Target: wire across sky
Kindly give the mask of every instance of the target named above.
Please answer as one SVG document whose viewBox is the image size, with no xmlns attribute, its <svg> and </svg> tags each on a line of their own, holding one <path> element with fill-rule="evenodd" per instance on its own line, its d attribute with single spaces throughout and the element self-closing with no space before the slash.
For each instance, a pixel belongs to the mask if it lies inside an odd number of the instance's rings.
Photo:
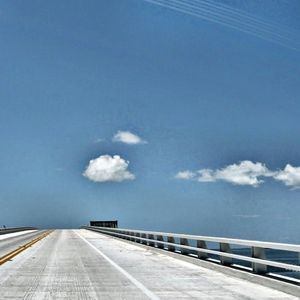
<svg viewBox="0 0 300 300">
<path fill-rule="evenodd" d="M 300 32 L 296 30 L 250 14 L 242 10 L 233 8 L 227 5 L 208 0 L 144 0 L 147 2 L 157 5 L 183 13 L 191 15 L 201 19 L 209 21 L 249 34 L 267 41 L 269 41 L 294 50 L 300 51 Z"/>
</svg>

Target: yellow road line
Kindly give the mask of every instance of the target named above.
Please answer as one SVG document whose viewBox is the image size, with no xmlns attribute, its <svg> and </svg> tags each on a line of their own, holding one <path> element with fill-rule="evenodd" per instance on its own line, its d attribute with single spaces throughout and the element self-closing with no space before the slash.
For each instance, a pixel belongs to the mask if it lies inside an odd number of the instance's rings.
<svg viewBox="0 0 300 300">
<path fill-rule="evenodd" d="M 1 265 L 10 260 L 17 255 L 33 245 L 34 244 L 47 236 L 52 232 L 54 231 L 52 230 L 50 230 L 42 234 L 33 240 L 21 246 L 5 255 L 1 257 L 0 258 L 0 265 Z"/>
</svg>

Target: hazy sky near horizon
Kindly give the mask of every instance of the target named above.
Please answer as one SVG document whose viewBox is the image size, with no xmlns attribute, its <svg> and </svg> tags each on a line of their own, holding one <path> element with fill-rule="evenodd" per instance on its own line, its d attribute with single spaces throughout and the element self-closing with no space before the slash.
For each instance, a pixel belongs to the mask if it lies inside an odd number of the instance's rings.
<svg viewBox="0 0 300 300">
<path fill-rule="evenodd" d="M 121 227 L 127 227 L 269 240 L 287 242 L 299 242 L 300 182 L 300 1 L 231 1 L 192 0 L 189 7 L 181 1 L 110 0 L 106 1 L 17 1 L 0 1 L 0 32 L 1 40 L 0 63 L 0 134 L 1 138 L 0 155 L 1 186 L 0 191 L 0 224 L 8 226 L 30 225 L 42 227 L 75 228 L 93 219 L 118 219 Z"/>
</svg>

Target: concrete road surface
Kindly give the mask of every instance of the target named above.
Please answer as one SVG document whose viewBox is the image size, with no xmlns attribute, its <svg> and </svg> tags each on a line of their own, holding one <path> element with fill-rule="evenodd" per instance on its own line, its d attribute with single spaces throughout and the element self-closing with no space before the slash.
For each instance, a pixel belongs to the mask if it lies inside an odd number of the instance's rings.
<svg viewBox="0 0 300 300">
<path fill-rule="evenodd" d="M 27 232 L 28 231 L 14 233 L 10 234 L 1 235 L 0 244 L 0 257 L 1 257 L 8 253 L 25 244 L 34 239 L 38 236 L 44 232 L 44 230 L 34 230 Z"/>
<path fill-rule="evenodd" d="M 252 283 L 225 275 L 216 271 L 206 269 L 151 250 L 103 235 L 98 233 L 85 230 L 56 230 L 44 239 L 0 267 L 0 299 L 35 299 L 39 300 L 48 299 L 148 299 L 217 299 L 221 300 L 232 299 L 273 299 L 279 300 L 300 299 L 284 293 Z"/>
</svg>

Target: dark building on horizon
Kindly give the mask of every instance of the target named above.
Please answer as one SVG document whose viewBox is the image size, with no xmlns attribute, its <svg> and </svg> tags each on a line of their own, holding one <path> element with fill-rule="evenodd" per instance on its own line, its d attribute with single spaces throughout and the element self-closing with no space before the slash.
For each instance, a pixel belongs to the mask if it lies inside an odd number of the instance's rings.
<svg viewBox="0 0 300 300">
<path fill-rule="evenodd" d="M 117 228 L 118 228 L 118 221 L 116 220 L 112 221 L 90 221 L 90 226 L 104 227 Z"/>
</svg>

